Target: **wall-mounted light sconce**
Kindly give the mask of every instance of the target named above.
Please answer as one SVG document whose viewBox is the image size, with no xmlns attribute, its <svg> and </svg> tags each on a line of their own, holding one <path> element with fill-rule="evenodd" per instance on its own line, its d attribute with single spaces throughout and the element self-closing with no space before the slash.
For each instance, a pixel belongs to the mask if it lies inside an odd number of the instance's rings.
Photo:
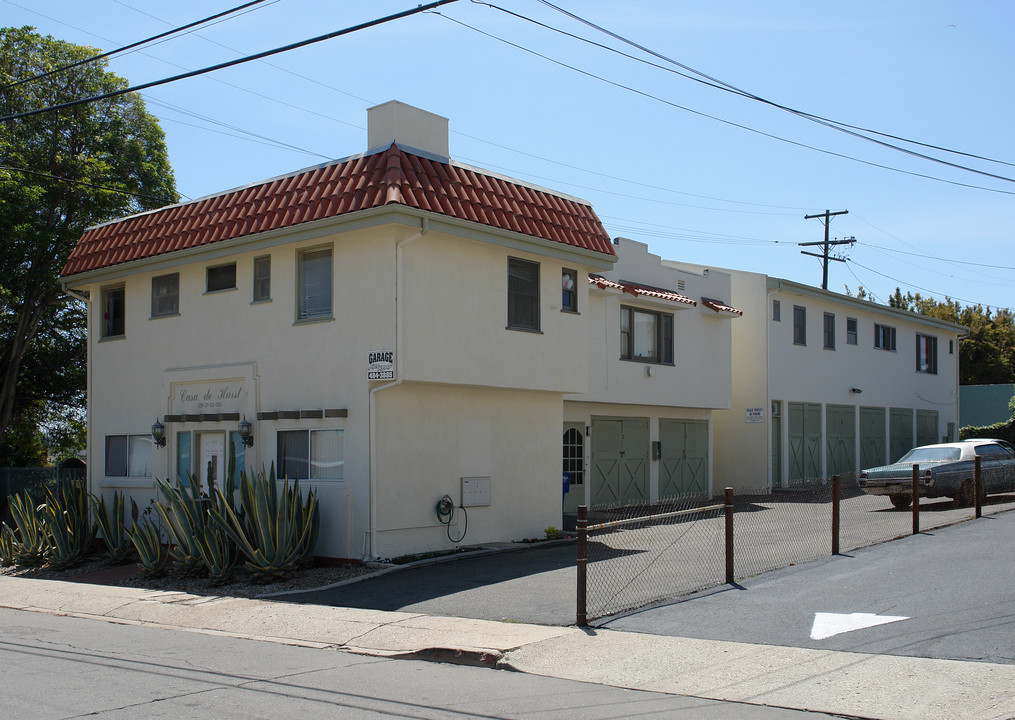
<svg viewBox="0 0 1015 720">
<path fill-rule="evenodd" d="M 851 389 L 850 387 L 850 392 L 854 394 L 858 394 L 862 393 L 862 388 L 853 387 Z"/>
<path fill-rule="evenodd" d="M 151 428 L 151 433 L 156 447 L 166 447 L 165 426 L 157 419 Z"/>
<path fill-rule="evenodd" d="M 237 430 L 243 445 L 247 447 L 252 447 L 254 443 L 254 438 L 251 432 L 252 426 L 250 422 L 246 420 L 245 415 L 239 424 Z"/>
</svg>

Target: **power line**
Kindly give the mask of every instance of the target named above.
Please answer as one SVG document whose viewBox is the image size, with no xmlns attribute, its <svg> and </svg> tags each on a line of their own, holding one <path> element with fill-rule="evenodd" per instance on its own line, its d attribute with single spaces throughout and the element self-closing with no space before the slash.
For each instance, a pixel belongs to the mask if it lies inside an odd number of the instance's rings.
<svg viewBox="0 0 1015 720">
<path fill-rule="evenodd" d="M 0 169 L 30 175 L 42 177 L 70 184 L 79 185 L 123 195 L 150 200 L 167 204 L 175 203 L 175 200 L 146 194 L 127 191 L 121 189 L 104 186 L 85 181 L 66 178 L 39 171 L 3 165 L 0 165 Z"/>
<path fill-rule="evenodd" d="M 921 257 L 931 260 L 945 262 L 951 264 L 969 265 L 970 266 L 1004 270 L 1015 270 L 1015 266 L 1010 266 L 1000 265 L 996 263 L 983 263 L 959 260 L 934 256 L 921 252 L 910 252 L 888 248 L 868 243 L 861 242 L 858 244 L 887 252 L 910 256 Z"/>
<path fill-rule="evenodd" d="M 1 117 L 0 122 L 20 119 L 101 100 L 143 90 L 234 66 L 297 49 L 313 44 L 383 24 L 391 21 L 425 12 L 459 0 L 437 0 L 428 4 L 329 33 L 305 40 L 186 73 L 94 96 L 43 108 Z"/>
<path fill-rule="evenodd" d="M 254 0 L 233 8 L 190 23 L 110 51 L 104 52 L 52 70 L 2 86 L 0 90 L 6 90 L 84 65 L 155 41 L 198 26 L 261 3 L 266 0 Z"/>
<path fill-rule="evenodd" d="M 678 104 L 647 92 L 604 77 L 569 64 L 470 25 L 457 19 L 441 13 L 433 13 L 446 19 L 492 39 L 588 77 L 632 93 L 690 113 L 759 135 L 795 146 L 866 165 L 899 173 L 962 187 L 1015 196 L 1015 191 L 1004 190 L 971 184 L 898 168 L 862 159 L 846 154 L 820 148 L 763 131 Z"/>
<path fill-rule="evenodd" d="M 650 49 L 555 5 L 547 0 L 538 0 L 544 5 L 626 44 L 708 80 L 703 84 L 762 103 L 855 137 L 916 157 L 988 177 L 1015 183 L 1015 179 L 971 168 L 893 145 L 861 134 L 857 131 L 866 132 L 916 145 L 1005 165 L 1015 166 L 1015 164 L 952 150 L 858 127 L 792 108 L 769 100 L 713 77 Z M 487 3 L 481 3 L 555 31 L 555 28 Z M 563 33 L 581 40 L 585 39 L 567 33 Z M 677 73 L 684 77 L 689 77 L 681 73 Z M 659 67 L 652 63 L 648 64 Z"/>
</svg>

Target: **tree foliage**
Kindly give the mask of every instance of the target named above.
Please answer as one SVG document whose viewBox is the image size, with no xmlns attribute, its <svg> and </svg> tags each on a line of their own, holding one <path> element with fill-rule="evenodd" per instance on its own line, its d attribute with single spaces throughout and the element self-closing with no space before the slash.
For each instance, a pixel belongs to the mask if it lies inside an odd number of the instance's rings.
<svg viewBox="0 0 1015 720">
<path fill-rule="evenodd" d="M 949 299 L 938 301 L 907 292 L 904 296 L 898 287 L 889 299 L 890 306 L 962 325 L 968 328 L 969 335 L 960 342 L 960 385 L 987 384 L 1015 384 L 1015 316 L 1010 309 L 992 309 L 978 305 L 961 307 L 958 302 Z"/>
<path fill-rule="evenodd" d="M 0 464 L 32 445 L 23 436 L 31 427 L 58 417 L 79 418 L 84 406 L 86 314 L 84 304 L 65 295 L 58 276 L 75 242 L 89 226 L 140 211 L 157 208 L 178 199 L 163 132 L 138 95 L 132 93 L 24 118 L 0 122 Z M 0 117 L 123 89 L 127 81 L 108 71 L 105 59 L 28 82 L 21 81 L 95 55 L 97 51 L 37 34 L 30 28 L 0 28 Z"/>
</svg>

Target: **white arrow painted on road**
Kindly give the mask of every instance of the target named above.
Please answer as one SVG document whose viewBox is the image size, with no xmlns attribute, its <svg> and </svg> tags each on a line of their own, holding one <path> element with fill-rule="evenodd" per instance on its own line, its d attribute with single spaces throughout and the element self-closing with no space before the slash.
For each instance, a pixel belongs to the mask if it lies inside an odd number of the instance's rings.
<svg viewBox="0 0 1015 720">
<path fill-rule="evenodd" d="M 811 639 L 825 639 L 839 634 L 899 621 L 910 618 L 903 616 L 891 616 L 868 613 L 853 613 L 849 614 L 823 613 L 815 613 L 815 617 L 810 635 Z"/>
</svg>

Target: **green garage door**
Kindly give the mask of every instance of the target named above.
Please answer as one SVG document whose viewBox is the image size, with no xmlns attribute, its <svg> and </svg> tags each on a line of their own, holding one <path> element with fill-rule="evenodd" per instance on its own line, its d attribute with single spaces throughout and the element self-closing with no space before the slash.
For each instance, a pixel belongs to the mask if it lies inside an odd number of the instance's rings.
<svg viewBox="0 0 1015 720">
<path fill-rule="evenodd" d="M 829 405 L 826 409 L 827 475 L 846 475 L 855 473 L 856 451 L 855 408 L 851 406 Z"/>
<path fill-rule="evenodd" d="M 890 413 L 890 455 L 889 462 L 894 463 L 907 452 L 914 447 L 913 436 L 913 409 L 891 408 Z"/>
<path fill-rule="evenodd" d="M 593 418 L 591 444 L 591 505 L 609 504 L 614 505 L 648 501 L 649 425 L 647 418 Z"/>
<path fill-rule="evenodd" d="M 707 497 L 711 495 L 709 484 L 708 427 L 707 421 L 660 420 L 659 435 L 661 448 L 660 457 L 659 500 L 679 497 Z"/>
<path fill-rule="evenodd" d="M 789 477 L 790 482 L 817 479 L 821 477 L 821 442 L 822 438 L 821 419 L 821 408 L 820 404 L 796 403 L 788 403 Z"/>
<path fill-rule="evenodd" d="M 938 435 L 938 412 L 929 410 L 919 410 L 916 417 L 917 421 L 917 446 L 939 443 L 940 439 Z"/>
<path fill-rule="evenodd" d="M 862 407 L 860 411 L 860 443 L 861 469 L 883 466 L 886 462 L 886 416 L 884 408 Z"/>
</svg>

